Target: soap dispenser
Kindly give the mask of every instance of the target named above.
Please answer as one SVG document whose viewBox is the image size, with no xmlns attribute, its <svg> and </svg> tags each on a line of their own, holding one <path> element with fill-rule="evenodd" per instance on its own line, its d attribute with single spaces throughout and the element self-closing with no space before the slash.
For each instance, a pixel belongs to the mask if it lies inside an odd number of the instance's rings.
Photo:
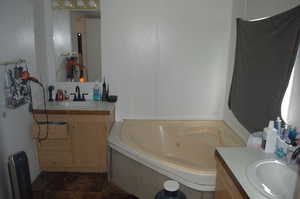
<svg viewBox="0 0 300 199">
<path fill-rule="evenodd" d="M 276 149 L 277 132 L 277 131 L 274 127 L 274 121 L 270 121 L 268 127 L 264 128 L 264 131 L 266 135 L 266 139 L 265 152 L 268 153 L 274 153 Z"/>
</svg>

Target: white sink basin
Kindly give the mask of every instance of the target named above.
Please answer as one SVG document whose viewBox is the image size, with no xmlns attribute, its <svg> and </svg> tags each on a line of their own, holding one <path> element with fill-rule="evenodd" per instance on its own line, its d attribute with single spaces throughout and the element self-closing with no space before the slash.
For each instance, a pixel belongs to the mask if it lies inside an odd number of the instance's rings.
<svg viewBox="0 0 300 199">
<path fill-rule="evenodd" d="M 102 106 L 105 104 L 102 102 L 95 101 L 89 100 L 85 101 L 72 101 L 54 102 L 48 103 L 47 106 L 48 109 L 82 109 L 93 109 L 93 108 Z"/>
<path fill-rule="evenodd" d="M 62 102 L 58 102 L 54 105 L 63 106 L 65 106 L 70 107 L 68 106 L 72 107 L 70 106 L 75 107 L 84 107 L 91 106 L 95 105 L 95 102 L 93 101 L 64 101 Z"/>
<path fill-rule="evenodd" d="M 252 185 L 268 198 L 275 199 L 293 199 L 293 196 L 296 184 L 297 178 L 297 170 L 288 166 L 284 163 L 277 160 L 273 159 L 271 160 L 265 160 L 257 162 L 249 166 L 247 170 L 247 176 Z"/>
</svg>

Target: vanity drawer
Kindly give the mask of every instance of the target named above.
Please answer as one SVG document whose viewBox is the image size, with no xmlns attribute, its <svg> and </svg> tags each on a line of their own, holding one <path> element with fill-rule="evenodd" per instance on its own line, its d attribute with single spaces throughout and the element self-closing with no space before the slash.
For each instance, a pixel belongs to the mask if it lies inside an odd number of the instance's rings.
<svg viewBox="0 0 300 199">
<path fill-rule="evenodd" d="M 66 122 L 49 122 L 48 125 L 48 138 L 47 135 L 47 126 L 45 122 L 39 122 L 39 124 L 34 124 L 33 127 L 32 133 L 34 138 L 38 138 L 42 139 L 46 137 L 49 139 L 65 139 L 69 137 L 69 130 L 68 123 Z"/>
<path fill-rule="evenodd" d="M 72 152 L 72 143 L 71 139 L 48 139 L 46 140 L 45 140 L 40 143 L 38 143 L 38 146 L 39 150 L 44 151 L 51 151 L 56 152 L 54 151 Z"/>
<path fill-rule="evenodd" d="M 50 167 L 63 166 L 72 165 L 73 163 L 73 159 L 72 152 L 58 152 L 40 151 L 39 154 L 39 158 L 41 166 L 42 167 Z"/>
</svg>

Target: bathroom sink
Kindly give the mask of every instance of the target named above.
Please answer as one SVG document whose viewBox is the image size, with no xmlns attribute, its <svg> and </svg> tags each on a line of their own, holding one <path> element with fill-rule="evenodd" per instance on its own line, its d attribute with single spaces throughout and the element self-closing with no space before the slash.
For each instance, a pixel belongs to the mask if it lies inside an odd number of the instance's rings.
<svg viewBox="0 0 300 199">
<path fill-rule="evenodd" d="M 69 108 L 77 108 L 81 109 L 88 108 L 92 108 L 98 106 L 102 103 L 101 102 L 97 102 L 93 101 L 89 100 L 91 101 L 69 101 L 57 102 L 53 102 L 48 104 L 48 108 L 56 108 L 60 109 Z"/>
<path fill-rule="evenodd" d="M 64 102 L 59 102 L 58 104 L 62 106 L 66 106 L 81 107 L 92 106 L 96 103 L 93 101 L 66 101 Z"/>
<path fill-rule="evenodd" d="M 270 160 L 264 160 L 254 163 L 247 168 L 247 176 L 252 185 L 263 194 L 267 197 L 271 199 L 292 199 L 297 179 L 297 170 L 288 166 L 288 165 L 278 160 L 272 159 Z"/>
</svg>

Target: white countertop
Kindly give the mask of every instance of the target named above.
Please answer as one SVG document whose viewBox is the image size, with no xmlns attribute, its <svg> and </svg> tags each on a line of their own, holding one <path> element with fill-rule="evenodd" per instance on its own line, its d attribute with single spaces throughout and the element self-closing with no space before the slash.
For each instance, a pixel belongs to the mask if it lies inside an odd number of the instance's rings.
<svg viewBox="0 0 300 199">
<path fill-rule="evenodd" d="M 221 148 L 217 148 L 217 150 L 231 171 L 245 191 L 249 197 L 251 199 L 266 199 L 268 198 L 263 195 L 251 184 L 246 175 L 247 170 L 248 166 L 255 162 L 266 159 L 272 159 L 276 158 L 274 154 L 267 154 L 260 149 L 246 148 L 247 147 L 241 148 L 225 148 L 219 147 Z"/>
<path fill-rule="evenodd" d="M 90 101 L 76 102 L 71 101 L 57 102 L 47 102 L 46 106 L 47 108 L 47 110 L 60 111 L 98 111 L 111 112 L 114 108 L 115 103 L 104 102 L 100 101 L 94 101 L 88 100 Z M 40 105 L 33 109 L 38 110 L 42 110 L 44 109 L 44 105 Z"/>
</svg>

